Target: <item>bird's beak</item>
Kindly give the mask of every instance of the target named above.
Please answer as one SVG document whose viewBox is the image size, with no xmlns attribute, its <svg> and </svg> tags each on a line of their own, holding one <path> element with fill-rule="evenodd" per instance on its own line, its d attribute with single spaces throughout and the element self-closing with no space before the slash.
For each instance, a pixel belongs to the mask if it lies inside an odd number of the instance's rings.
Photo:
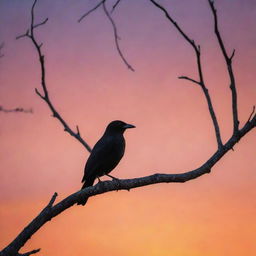
<svg viewBox="0 0 256 256">
<path fill-rule="evenodd" d="M 126 129 L 131 128 L 135 128 L 135 126 L 130 124 L 126 124 L 126 126 L 125 124 L 123 128 Z"/>
</svg>

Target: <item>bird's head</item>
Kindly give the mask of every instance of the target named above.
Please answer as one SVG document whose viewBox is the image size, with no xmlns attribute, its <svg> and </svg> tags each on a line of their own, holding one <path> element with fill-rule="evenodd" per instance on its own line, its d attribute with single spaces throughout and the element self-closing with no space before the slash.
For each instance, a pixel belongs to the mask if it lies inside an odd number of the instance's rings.
<svg viewBox="0 0 256 256">
<path fill-rule="evenodd" d="M 107 132 L 113 133 L 111 132 L 118 133 L 124 133 L 125 130 L 129 128 L 135 128 L 135 126 L 130 124 L 128 124 L 124 122 L 119 120 L 115 120 L 110 123 L 109 124 L 106 129 L 106 133 Z"/>
</svg>

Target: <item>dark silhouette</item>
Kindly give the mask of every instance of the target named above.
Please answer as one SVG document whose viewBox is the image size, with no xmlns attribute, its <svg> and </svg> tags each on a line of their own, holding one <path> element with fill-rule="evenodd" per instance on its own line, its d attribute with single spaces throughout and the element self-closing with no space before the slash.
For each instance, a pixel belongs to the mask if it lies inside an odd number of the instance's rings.
<svg viewBox="0 0 256 256">
<path fill-rule="evenodd" d="M 117 165 L 123 157 L 125 149 L 125 140 L 123 134 L 126 129 L 131 128 L 135 128 L 135 125 L 128 124 L 122 121 L 117 120 L 111 122 L 107 127 L 103 135 L 99 141 L 94 146 L 85 166 L 83 179 L 82 180 L 83 184 L 82 189 L 93 185 L 95 179 L 100 177 L 106 175 L 113 179 L 117 179 L 109 174 Z M 85 205 L 89 197 L 86 197 L 82 199 L 77 203 L 80 204 Z"/>
</svg>

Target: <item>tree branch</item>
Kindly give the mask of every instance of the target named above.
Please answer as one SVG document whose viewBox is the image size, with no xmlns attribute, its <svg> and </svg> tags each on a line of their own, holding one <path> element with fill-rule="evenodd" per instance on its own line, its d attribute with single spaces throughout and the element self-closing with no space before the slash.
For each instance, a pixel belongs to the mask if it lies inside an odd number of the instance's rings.
<svg viewBox="0 0 256 256">
<path fill-rule="evenodd" d="M 186 76 L 181 76 L 177 78 L 182 79 L 184 79 L 192 82 L 197 84 L 201 86 L 201 83 L 200 82 Z"/>
<path fill-rule="evenodd" d="M 118 36 L 117 27 L 113 19 L 109 13 L 106 7 L 106 0 L 102 0 L 95 6 L 79 18 L 78 22 L 80 22 L 87 16 L 91 13 L 96 10 L 101 6 L 103 7 L 103 10 L 106 16 L 110 22 L 113 28 L 114 34 L 115 45 L 118 53 L 120 57 L 124 63 L 127 67 L 129 69 L 132 71 L 136 71 L 134 69 L 129 63 L 124 56 L 124 55 L 121 50 L 119 43 L 120 37 Z M 113 11 L 119 3 L 121 1 L 117 1 L 113 7 L 112 10 Z"/>
<path fill-rule="evenodd" d="M 33 113 L 33 109 L 32 108 L 30 109 L 25 109 L 21 107 L 19 107 L 12 109 L 7 109 L 1 106 L 0 107 L 0 113 L 1 111 L 5 113 L 16 112 L 31 113 Z"/>
<path fill-rule="evenodd" d="M 201 59 L 200 54 L 201 56 L 201 50 L 199 45 L 196 45 L 195 41 L 190 38 L 181 28 L 177 23 L 170 15 L 166 9 L 154 0 L 148 0 L 164 13 L 166 17 L 174 26 L 187 42 L 191 45 L 195 52 L 196 56 L 199 79 L 199 82 L 193 79 L 183 76 L 180 77 L 180 79 L 186 79 L 200 85 L 202 89 L 205 96 L 210 114 L 213 124 L 215 130 L 215 134 L 217 142 L 218 147 L 219 149 L 223 147 L 223 143 L 222 143 L 219 125 L 217 119 L 208 90 L 204 82 L 203 74 L 202 70 Z"/>
<path fill-rule="evenodd" d="M 58 193 L 55 193 L 50 201 L 34 220 L 28 224 L 22 232 L 5 248 L 0 252 L 0 256 L 12 256 L 17 254 L 18 252 L 31 237 L 35 233 L 46 223 L 67 209 L 79 202 L 81 198 L 94 196 L 97 195 L 112 191 L 121 190 L 129 190 L 135 188 L 161 183 L 183 183 L 197 178 L 210 172 L 212 168 L 225 154 L 233 148 L 235 144 L 239 142 L 241 138 L 254 128 L 256 127 L 256 115 L 252 120 L 244 125 L 244 126 L 236 135 L 231 137 L 228 141 L 222 148 L 217 150 L 205 163 L 195 170 L 177 174 L 156 174 L 140 178 L 116 180 L 101 182 L 93 186 L 88 187 L 70 195 L 55 205 L 53 205 Z"/>
<path fill-rule="evenodd" d="M 34 29 L 42 25 L 47 24 L 45 23 L 49 20 L 48 19 L 47 17 L 45 20 L 40 23 L 37 24 L 33 26 Z"/>
<path fill-rule="evenodd" d="M 121 1 L 122 0 L 117 0 L 116 2 L 112 7 L 111 13 L 115 12 L 114 11 L 120 3 Z"/>
<path fill-rule="evenodd" d="M 235 52 L 235 50 L 234 49 L 230 57 L 228 55 L 224 44 L 218 28 L 218 22 L 217 11 L 214 6 L 214 1 L 212 0 L 208 0 L 210 7 L 214 17 L 214 27 L 218 42 L 223 55 L 226 62 L 228 72 L 230 80 L 230 87 L 232 95 L 232 102 L 233 122 L 233 134 L 237 133 L 239 128 L 238 112 L 237 107 L 237 99 L 236 84 L 232 66 L 232 60 L 234 56 Z"/>
<path fill-rule="evenodd" d="M 78 22 L 80 22 L 87 16 L 101 6 L 106 0 L 103 0 L 101 1 L 94 7 L 84 14 L 78 19 Z"/>
<path fill-rule="evenodd" d="M 114 36 L 116 48 L 118 52 L 119 55 L 125 64 L 131 71 L 135 71 L 134 69 L 128 62 L 124 56 L 120 48 L 118 40 L 120 40 L 120 37 L 118 35 L 117 28 L 115 23 L 108 11 L 105 4 L 105 2 L 104 0 L 102 4 L 103 8 L 103 9 L 107 17 L 112 25 L 114 33 Z"/>
<path fill-rule="evenodd" d="M 255 105 L 254 105 L 251 113 L 247 121 L 247 123 L 250 122 L 251 119 L 255 111 Z"/>
<path fill-rule="evenodd" d="M 44 56 L 42 53 L 41 48 L 42 44 L 39 44 L 36 39 L 34 33 L 34 29 L 40 26 L 45 24 L 47 22 L 48 18 L 47 18 L 42 22 L 38 24 L 34 25 L 34 9 L 37 2 L 37 0 L 34 0 L 31 10 L 31 20 L 30 29 L 28 29 L 26 33 L 15 38 L 18 39 L 25 37 L 28 37 L 32 42 L 37 52 L 39 59 L 41 71 L 41 84 L 43 91 L 44 94 L 40 93 L 38 89 L 36 88 L 35 90 L 37 95 L 43 100 L 44 100 L 50 109 L 54 117 L 59 120 L 59 121 L 62 125 L 64 127 L 64 131 L 68 132 L 68 133 L 81 143 L 86 149 L 88 152 L 92 152 L 90 147 L 87 143 L 80 135 L 80 133 L 76 133 L 76 132 L 72 130 L 65 120 L 62 117 L 56 109 L 50 99 L 48 89 L 47 90 L 45 75 L 46 77 Z"/>
<path fill-rule="evenodd" d="M 2 50 L 4 47 L 4 43 L 3 41 L 0 45 L 0 58 L 4 57 L 4 54 L 2 54 Z"/>
<path fill-rule="evenodd" d="M 36 249 L 26 253 L 18 254 L 20 256 L 27 256 L 38 253 L 41 249 L 39 248 L 40 249 Z"/>
</svg>

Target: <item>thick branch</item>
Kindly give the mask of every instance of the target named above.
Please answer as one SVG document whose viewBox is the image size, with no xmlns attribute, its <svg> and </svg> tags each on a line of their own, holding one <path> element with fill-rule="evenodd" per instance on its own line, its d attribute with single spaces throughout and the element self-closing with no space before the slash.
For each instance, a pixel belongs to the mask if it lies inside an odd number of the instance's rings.
<svg viewBox="0 0 256 256">
<path fill-rule="evenodd" d="M 93 196 L 116 190 L 128 190 L 149 185 L 160 183 L 183 183 L 199 177 L 210 172 L 213 166 L 229 151 L 233 148 L 235 144 L 239 142 L 241 138 L 251 130 L 256 127 L 256 114 L 251 121 L 247 122 L 243 128 L 234 136 L 232 136 L 226 144 L 222 148 L 218 150 L 200 167 L 194 170 L 183 173 L 175 174 L 156 174 L 140 178 L 117 180 L 101 182 L 94 186 L 88 187 L 73 194 L 72 194 L 55 205 L 53 205 L 54 201 L 56 198 L 57 194 L 54 194 L 52 198 L 45 208 L 40 213 L 1 253 L 0 251 L 0 256 L 9 256 L 16 255 L 17 253 L 31 237 L 37 231 L 46 223 L 58 215 L 78 202 L 81 198 Z"/>
<path fill-rule="evenodd" d="M 46 23 L 48 19 L 46 19 L 42 22 L 38 24 L 34 25 L 34 10 L 37 0 L 35 0 L 32 7 L 31 12 L 31 21 L 30 28 L 26 33 L 22 35 L 17 37 L 17 39 L 24 37 L 28 37 L 32 42 L 37 52 L 39 58 L 41 73 L 41 84 L 43 91 L 44 94 L 40 93 L 36 88 L 35 90 L 38 96 L 43 100 L 44 100 L 50 109 L 53 115 L 53 117 L 57 118 L 63 126 L 65 131 L 67 132 L 77 140 L 85 147 L 88 152 L 92 152 L 90 147 L 85 140 L 81 137 L 79 132 L 77 132 L 73 131 L 67 123 L 62 117 L 56 109 L 50 99 L 45 77 L 46 77 L 45 66 L 44 56 L 42 53 L 41 48 L 42 44 L 39 44 L 36 39 L 34 33 L 34 29 Z"/>
<path fill-rule="evenodd" d="M 238 115 L 237 104 L 237 99 L 236 84 L 232 66 L 232 60 L 234 56 L 235 52 L 235 50 L 234 49 L 230 57 L 228 55 L 224 44 L 218 28 L 218 24 L 217 11 L 214 6 L 214 1 L 212 0 L 208 0 L 210 6 L 214 17 L 214 23 L 215 33 L 217 37 L 217 39 L 223 55 L 225 59 L 229 76 L 230 80 L 230 87 L 232 95 L 232 102 L 233 122 L 233 133 L 234 135 L 237 131 L 238 133 L 239 125 Z"/>
<path fill-rule="evenodd" d="M 222 143 L 219 125 L 215 113 L 212 103 L 210 95 L 209 95 L 207 87 L 205 86 L 202 69 L 201 60 L 201 53 L 200 46 L 195 44 L 194 40 L 191 39 L 181 28 L 177 23 L 170 15 L 166 9 L 154 0 L 150 0 L 150 3 L 151 2 L 164 13 L 166 17 L 174 26 L 189 44 L 191 45 L 195 52 L 196 56 L 198 72 L 199 77 L 199 81 L 194 80 L 184 76 L 180 77 L 182 79 L 186 79 L 200 85 L 202 89 L 205 96 L 210 114 L 213 124 L 215 131 L 216 138 L 218 146 L 219 149 L 223 147 L 223 143 Z"/>
</svg>

